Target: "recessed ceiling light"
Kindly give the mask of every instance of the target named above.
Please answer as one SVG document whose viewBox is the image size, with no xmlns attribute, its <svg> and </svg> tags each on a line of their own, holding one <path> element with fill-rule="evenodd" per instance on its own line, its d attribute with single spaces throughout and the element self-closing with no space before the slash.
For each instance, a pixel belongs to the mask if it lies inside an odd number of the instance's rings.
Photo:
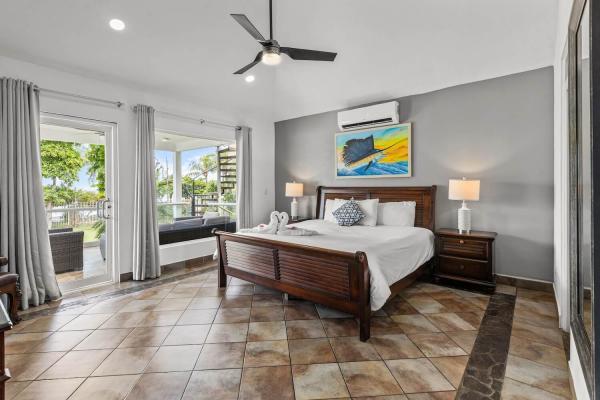
<svg viewBox="0 0 600 400">
<path fill-rule="evenodd" d="M 169 139 L 170 138 L 165 137 L 161 138 L 161 141 L 164 142 L 168 142 L 171 140 Z"/>
<path fill-rule="evenodd" d="M 109 25 L 113 30 L 120 31 L 121 31 L 125 29 L 125 24 L 122 20 L 118 19 L 112 19 L 109 21 Z"/>
<path fill-rule="evenodd" d="M 255 76 L 253 75 L 249 75 L 245 77 L 245 81 L 249 83 L 253 82 L 255 80 Z"/>
</svg>

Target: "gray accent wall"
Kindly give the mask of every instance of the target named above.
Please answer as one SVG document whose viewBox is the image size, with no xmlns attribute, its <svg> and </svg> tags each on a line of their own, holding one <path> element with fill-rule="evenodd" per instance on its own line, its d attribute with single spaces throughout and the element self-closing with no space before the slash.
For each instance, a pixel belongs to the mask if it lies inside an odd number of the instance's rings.
<svg viewBox="0 0 600 400">
<path fill-rule="evenodd" d="M 436 214 L 436 227 L 456 227 L 459 202 L 448 200 L 448 179 L 464 176 L 481 180 L 480 202 L 470 202 L 473 229 L 499 232 L 496 242 L 496 273 L 505 275 L 553 281 L 553 69 L 548 67 L 541 69 L 443 89 L 438 91 L 398 99 L 401 122 L 412 122 L 412 142 L 413 176 L 409 178 L 336 179 L 334 169 L 334 136 L 337 131 L 337 111 L 330 112 L 277 122 L 275 126 L 275 185 L 277 210 L 289 212 L 291 199 L 284 197 L 285 183 L 294 180 L 305 184 L 305 197 L 299 199 L 301 215 L 315 216 L 316 186 L 406 186 L 437 185 Z"/>
</svg>

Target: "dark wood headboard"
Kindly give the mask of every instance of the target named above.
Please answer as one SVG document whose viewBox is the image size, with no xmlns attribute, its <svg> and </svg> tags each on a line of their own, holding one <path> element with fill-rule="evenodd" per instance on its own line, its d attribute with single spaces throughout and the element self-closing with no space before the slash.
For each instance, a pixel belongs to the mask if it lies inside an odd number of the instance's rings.
<svg viewBox="0 0 600 400">
<path fill-rule="evenodd" d="M 424 187 L 329 187 L 319 186 L 317 189 L 317 218 L 321 219 L 324 218 L 325 202 L 328 199 L 348 199 L 353 198 L 356 200 L 373 199 L 378 198 L 380 202 L 416 201 L 415 226 L 427 228 L 433 231 L 435 227 L 435 205 L 436 185 Z"/>
</svg>

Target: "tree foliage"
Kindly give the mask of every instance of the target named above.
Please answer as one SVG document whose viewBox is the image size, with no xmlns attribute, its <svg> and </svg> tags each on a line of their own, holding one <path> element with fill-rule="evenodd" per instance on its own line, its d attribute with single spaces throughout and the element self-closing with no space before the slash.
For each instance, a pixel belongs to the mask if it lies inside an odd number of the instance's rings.
<svg viewBox="0 0 600 400">
<path fill-rule="evenodd" d="M 84 160 L 79 151 L 79 144 L 67 142 L 46 140 L 42 140 L 40 148 L 42 171 L 42 177 L 52 180 L 52 186 L 57 187 L 59 183 L 64 186 L 70 187 L 78 178 L 78 174 L 84 164 Z"/>
<path fill-rule="evenodd" d="M 105 184 L 106 180 L 105 171 L 105 145 L 90 144 L 85 154 L 85 159 L 88 164 L 88 171 L 87 171 L 90 182 L 98 190 L 99 198 L 105 197 Z"/>
<path fill-rule="evenodd" d="M 206 183 L 208 183 L 208 177 L 209 173 L 217 169 L 218 165 L 217 166 L 216 154 L 212 153 L 210 154 L 206 154 L 196 160 L 190 162 L 189 166 L 189 170 L 191 175 L 198 175 L 203 176 Z"/>
</svg>

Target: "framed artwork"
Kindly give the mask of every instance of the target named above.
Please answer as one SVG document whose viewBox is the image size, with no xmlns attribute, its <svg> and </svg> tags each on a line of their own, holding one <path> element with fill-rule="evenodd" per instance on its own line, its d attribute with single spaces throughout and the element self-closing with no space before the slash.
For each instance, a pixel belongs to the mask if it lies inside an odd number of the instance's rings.
<svg viewBox="0 0 600 400">
<path fill-rule="evenodd" d="M 411 177 L 412 170 L 411 147 L 411 123 L 393 125 L 342 132 L 335 134 L 335 160 L 336 178 L 356 178 Z"/>
</svg>

